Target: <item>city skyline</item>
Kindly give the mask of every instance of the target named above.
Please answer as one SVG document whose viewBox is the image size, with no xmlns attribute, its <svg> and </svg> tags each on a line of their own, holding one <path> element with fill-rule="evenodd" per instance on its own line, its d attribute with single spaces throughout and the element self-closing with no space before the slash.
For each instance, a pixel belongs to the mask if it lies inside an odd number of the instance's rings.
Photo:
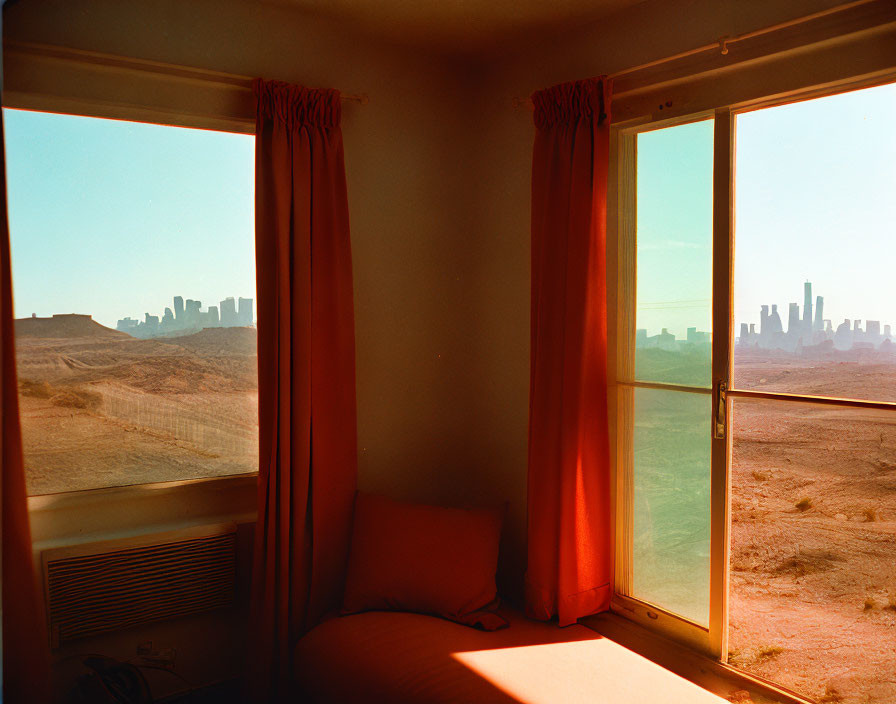
<svg viewBox="0 0 896 704">
<path fill-rule="evenodd" d="M 173 333 L 196 331 L 206 328 L 231 327 L 248 327 L 254 324 L 253 304 L 255 299 L 240 297 L 236 299 L 231 296 L 220 301 L 218 305 L 210 305 L 203 312 L 201 300 L 185 299 L 178 295 L 173 297 L 173 307 L 165 307 L 163 316 L 153 315 L 147 312 L 142 320 L 127 317 L 117 321 L 116 329 L 139 338 L 145 338 L 169 335 Z"/>
<path fill-rule="evenodd" d="M 739 346 L 795 352 L 808 348 L 830 348 L 842 351 L 854 349 L 880 349 L 893 343 L 892 324 L 875 319 L 865 318 L 844 318 L 841 323 L 825 316 L 825 298 L 821 295 L 813 296 L 813 283 L 807 280 L 803 285 L 803 305 L 792 301 L 788 303 L 786 327 L 777 303 L 765 303 L 760 306 L 758 321 L 735 321 L 735 344 Z M 679 338 L 666 327 L 651 336 L 646 328 L 636 329 L 636 349 L 660 348 L 669 351 L 679 350 L 685 345 L 710 345 L 712 334 L 692 326 L 687 328 L 686 338 Z"/>
</svg>

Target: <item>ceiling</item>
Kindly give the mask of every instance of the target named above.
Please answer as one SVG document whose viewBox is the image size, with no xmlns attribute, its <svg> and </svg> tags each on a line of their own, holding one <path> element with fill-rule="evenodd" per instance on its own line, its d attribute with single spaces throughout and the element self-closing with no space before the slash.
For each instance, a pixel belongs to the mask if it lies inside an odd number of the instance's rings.
<svg viewBox="0 0 896 704">
<path fill-rule="evenodd" d="M 638 4 L 644 0 L 267 0 L 280 5 L 287 5 L 313 14 L 327 16 L 363 31 L 376 34 L 387 40 L 418 46 L 425 45 L 437 50 L 472 52 L 486 50 L 500 42 L 516 38 L 523 39 L 528 35 L 547 29 L 555 31 L 593 21 L 624 8 Z"/>
</svg>

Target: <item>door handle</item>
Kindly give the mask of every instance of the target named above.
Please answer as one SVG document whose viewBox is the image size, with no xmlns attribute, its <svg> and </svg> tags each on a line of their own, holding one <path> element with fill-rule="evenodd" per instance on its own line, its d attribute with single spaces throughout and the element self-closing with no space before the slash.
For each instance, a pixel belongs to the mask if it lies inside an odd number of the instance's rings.
<svg viewBox="0 0 896 704">
<path fill-rule="evenodd" d="M 727 428 L 727 382 L 720 380 L 716 382 L 716 388 L 714 396 L 713 431 L 713 439 L 725 439 Z"/>
</svg>

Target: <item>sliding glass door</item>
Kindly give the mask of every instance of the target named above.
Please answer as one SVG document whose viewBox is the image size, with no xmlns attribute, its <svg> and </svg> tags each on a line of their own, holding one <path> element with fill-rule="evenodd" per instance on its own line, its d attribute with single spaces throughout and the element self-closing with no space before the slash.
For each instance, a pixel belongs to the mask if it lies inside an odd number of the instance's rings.
<svg viewBox="0 0 896 704">
<path fill-rule="evenodd" d="M 620 243 L 626 268 L 619 271 L 620 289 L 629 292 L 618 301 L 619 321 L 624 328 L 617 355 L 618 507 L 617 593 L 623 606 L 684 636 L 704 649 L 709 647 L 711 572 L 712 498 L 713 192 L 713 151 L 715 120 L 709 115 L 685 123 L 622 134 L 619 140 L 628 178 L 620 186 L 620 195 L 628 204 L 624 214 L 626 237 Z"/>
<path fill-rule="evenodd" d="M 896 702 L 896 283 L 896 85 L 890 84 L 798 102 L 738 110 L 724 109 L 673 123 L 640 125 L 617 130 L 616 300 L 611 313 L 616 333 L 616 611 L 743 670 L 820 701 Z"/>
</svg>

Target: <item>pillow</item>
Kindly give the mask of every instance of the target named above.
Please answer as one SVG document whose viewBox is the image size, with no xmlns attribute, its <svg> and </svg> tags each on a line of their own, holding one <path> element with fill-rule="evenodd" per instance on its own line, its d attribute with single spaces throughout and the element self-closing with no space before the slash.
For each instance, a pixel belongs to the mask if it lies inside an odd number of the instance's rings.
<svg viewBox="0 0 896 704">
<path fill-rule="evenodd" d="M 433 614 L 468 625 L 494 630 L 508 625 L 505 620 L 489 610 L 497 606 L 495 578 L 502 518 L 498 510 L 468 510 L 401 503 L 381 496 L 358 493 L 356 497 L 352 540 L 342 613 L 347 614 L 370 610 L 394 610 Z"/>
</svg>

